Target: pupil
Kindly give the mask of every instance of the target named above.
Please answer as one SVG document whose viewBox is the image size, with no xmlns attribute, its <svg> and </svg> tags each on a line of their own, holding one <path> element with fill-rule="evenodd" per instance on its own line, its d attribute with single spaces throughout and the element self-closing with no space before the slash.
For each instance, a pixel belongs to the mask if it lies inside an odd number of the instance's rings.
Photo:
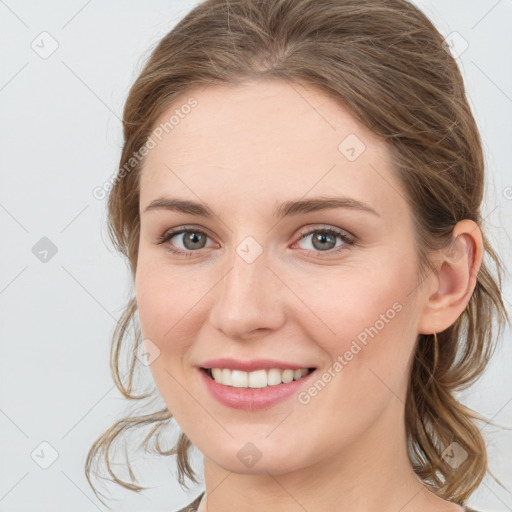
<svg viewBox="0 0 512 512">
<path fill-rule="evenodd" d="M 317 246 L 317 241 L 321 242 L 319 243 L 321 244 L 325 242 L 330 238 L 331 240 L 331 248 L 335 246 L 335 238 L 333 235 L 324 233 L 325 234 L 320 234 L 314 237 L 313 240 L 313 245 L 318 249 L 325 249 L 325 245 L 321 245 Z"/>
<path fill-rule="evenodd" d="M 185 238 L 189 243 L 190 241 L 192 245 L 193 246 L 188 248 L 198 249 L 196 248 L 202 248 L 201 243 L 203 237 L 201 234 L 193 233 L 189 233 Z"/>
</svg>

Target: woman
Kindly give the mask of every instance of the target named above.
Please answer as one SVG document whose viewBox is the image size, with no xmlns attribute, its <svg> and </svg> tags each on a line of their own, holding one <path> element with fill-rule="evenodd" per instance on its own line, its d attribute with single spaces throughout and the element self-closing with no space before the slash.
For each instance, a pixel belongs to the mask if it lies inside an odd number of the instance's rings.
<svg viewBox="0 0 512 512">
<path fill-rule="evenodd" d="M 125 397 L 144 399 L 131 389 L 135 362 L 148 365 L 166 408 L 153 414 L 122 419 L 94 443 L 87 460 L 87 477 L 94 457 L 107 451 L 119 434 L 134 426 L 153 425 L 144 446 L 156 435 L 156 450 L 165 455 L 176 453 L 180 483 L 195 477 L 187 457 L 191 444 L 204 455 L 205 492 L 184 510 L 348 511 L 469 511 L 466 501 L 488 471 L 485 444 L 475 420 L 483 418 L 457 401 L 453 393 L 477 380 L 493 352 L 492 317 L 501 325 L 506 318 L 499 286 L 499 262 L 482 229 L 481 206 L 485 169 L 479 133 L 466 99 L 462 77 L 439 32 L 418 9 L 404 0 L 209 0 L 197 6 L 159 43 L 131 90 L 124 109 L 124 145 L 119 173 L 109 198 L 109 227 L 114 243 L 130 262 L 136 290 L 117 328 L 112 349 L 114 377 Z M 177 447 L 166 451 L 160 446 L 158 434 L 173 418 L 182 429 Z M 132 363 L 128 385 L 120 379 L 120 349 L 131 341 Z M 142 488 L 110 473 L 115 482 L 136 491 Z M 135 345 L 128 332 L 132 323 L 136 327 Z M 497 265 L 495 278 L 488 263 Z"/>
</svg>

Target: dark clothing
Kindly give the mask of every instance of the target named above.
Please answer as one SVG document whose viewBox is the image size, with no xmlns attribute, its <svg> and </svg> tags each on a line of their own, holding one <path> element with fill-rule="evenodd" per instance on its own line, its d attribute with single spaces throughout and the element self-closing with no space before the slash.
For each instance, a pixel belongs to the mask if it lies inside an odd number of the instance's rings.
<svg viewBox="0 0 512 512">
<path fill-rule="evenodd" d="M 194 501 L 184 508 L 181 509 L 177 512 L 197 512 L 197 509 L 199 505 L 204 494 L 204 492 L 197 497 Z"/>
</svg>

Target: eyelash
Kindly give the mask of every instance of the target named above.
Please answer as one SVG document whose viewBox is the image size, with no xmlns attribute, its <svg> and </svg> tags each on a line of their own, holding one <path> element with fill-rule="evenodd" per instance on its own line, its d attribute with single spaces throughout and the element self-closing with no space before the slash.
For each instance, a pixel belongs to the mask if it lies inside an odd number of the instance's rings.
<svg viewBox="0 0 512 512">
<path fill-rule="evenodd" d="M 310 235 L 317 233 L 322 233 L 340 237 L 343 242 L 343 244 L 336 248 L 325 251 L 317 251 L 309 249 L 306 250 L 308 255 L 314 254 L 313 255 L 320 258 L 327 257 L 346 249 L 346 246 L 350 246 L 355 245 L 356 241 L 355 237 L 349 234 L 345 231 L 338 228 L 330 227 L 301 231 L 299 241 Z M 209 237 L 204 231 L 193 227 L 185 226 L 167 232 L 158 237 L 157 245 L 162 245 L 176 236 L 180 234 L 192 232 L 200 234 Z M 165 249 L 174 254 L 184 257 L 189 257 L 200 251 L 185 251 L 173 248 L 171 245 Z"/>
</svg>

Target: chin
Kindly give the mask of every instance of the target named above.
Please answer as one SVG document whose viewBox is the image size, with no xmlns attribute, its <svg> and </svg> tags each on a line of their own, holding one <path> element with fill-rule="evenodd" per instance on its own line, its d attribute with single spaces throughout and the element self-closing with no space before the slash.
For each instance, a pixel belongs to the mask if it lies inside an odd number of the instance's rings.
<svg viewBox="0 0 512 512">
<path fill-rule="evenodd" d="M 212 450 L 211 440 L 208 447 L 202 452 L 205 458 L 227 471 L 239 474 L 256 475 L 276 475 L 291 472 L 301 468 L 302 461 L 296 456 L 303 451 L 297 446 L 284 446 L 280 438 L 273 441 L 262 439 L 251 442 L 251 436 L 246 435 L 239 438 L 232 439 L 220 448 L 218 443 L 216 449 Z"/>
<path fill-rule="evenodd" d="M 210 458 L 211 461 L 225 470 L 231 472 L 238 474 L 253 475 L 263 475 L 268 476 L 268 474 L 277 475 L 288 473 L 299 469 L 295 460 L 293 464 L 284 464 L 283 460 L 275 457 L 265 458 L 264 455 L 251 466 L 239 460 L 237 456 L 232 454 L 225 454 L 223 457 L 216 454 L 215 458 Z"/>
</svg>

